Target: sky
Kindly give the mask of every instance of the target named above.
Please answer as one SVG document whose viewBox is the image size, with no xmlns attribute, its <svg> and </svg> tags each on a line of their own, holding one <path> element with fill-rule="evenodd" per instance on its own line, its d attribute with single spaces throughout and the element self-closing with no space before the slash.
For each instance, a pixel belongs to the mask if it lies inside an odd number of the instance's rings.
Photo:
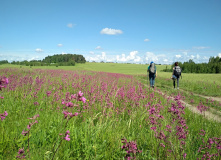
<svg viewBox="0 0 221 160">
<path fill-rule="evenodd" d="M 106 62 L 129 63 L 145 64 L 153 61 L 158 64 L 171 64 L 177 61 L 182 62 L 186 62 L 191 59 L 196 63 L 207 63 L 210 57 L 221 57 L 221 0 L 0 0 L 0 60 L 16 61 L 33 60 L 43 60 L 45 57 L 57 54 L 79 54 L 84 56 L 86 61 L 93 62 Z"/>
</svg>

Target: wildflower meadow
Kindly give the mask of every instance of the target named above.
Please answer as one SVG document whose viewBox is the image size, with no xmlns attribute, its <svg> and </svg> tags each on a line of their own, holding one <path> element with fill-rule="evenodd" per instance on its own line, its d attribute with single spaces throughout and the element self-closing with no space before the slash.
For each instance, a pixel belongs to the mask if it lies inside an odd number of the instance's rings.
<svg viewBox="0 0 221 160">
<path fill-rule="evenodd" d="M 193 113 L 180 101 L 186 98 L 184 95 L 177 92 L 168 96 L 162 92 L 160 88 L 150 89 L 146 82 L 139 81 L 136 76 L 117 73 L 113 73 L 94 71 L 65 70 L 14 68 L 2 68 L 0 74 L 0 159 L 9 160 L 17 159 L 46 160 L 53 160 L 62 159 L 66 160 L 103 159 L 146 159 L 164 159 L 168 160 L 175 159 L 221 159 L 221 127 L 220 122 L 206 119 L 203 115 L 208 106 L 208 102 L 199 101 L 190 98 L 192 103 L 197 103 L 202 114 L 197 114 Z M 218 103 L 217 107 L 221 107 Z"/>
</svg>

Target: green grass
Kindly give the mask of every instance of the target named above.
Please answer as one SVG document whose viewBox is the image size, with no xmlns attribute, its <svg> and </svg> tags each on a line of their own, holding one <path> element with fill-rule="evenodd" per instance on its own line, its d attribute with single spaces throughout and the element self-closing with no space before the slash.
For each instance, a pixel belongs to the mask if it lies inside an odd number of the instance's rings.
<svg viewBox="0 0 221 160">
<path fill-rule="evenodd" d="M 185 119 L 188 132 L 183 151 L 180 148 L 180 141 L 176 135 L 176 128 L 179 124 L 178 119 L 173 123 L 173 115 L 168 111 L 174 103 L 178 106 L 175 102 L 155 92 L 143 84 L 147 84 L 146 73 L 147 65 L 121 64 L 111 64 L 88 63 L 84 64 L 78 64 L 74 67 L 38 67 L 14 66 L 18 69 L 10 68 L 14 65 L 4 65 L 0 66 L 0 74 L 9 78 L 9 84 L 0 94 L 5 98 L 0 100 L 0 114 L 7 110 L 8 115 L 0 124 L 1 129 L 0 136 L 0 159 L 15 159 L 20 148 L 24 148 L 26 154 L 29 159 L 52 159 L 54 154 L 56 159 L 124 159 L 126 152 L 121 149 L 122 146 L 121 139 L 125 138 L 129 141 L 136 141 L 138 149 L 143 151 L 136 155 L 137 159 L 183 159 L 183 154 L 187 152 L 187 159 L 194 159 L 201 158 L 204 154 L 198 152 L 200 145 L 204 145 L 199 135 L 201 128 L 207 132 L 204 138 L 207 143 L 208 138 L 220 137 L 221 133 L 220 127 L 220 123 L 205 119 L 203 115 L 194 114 L 186 108 L 184 109 L 185 113 L 180 115 Z M 186 97 L 187 100 L 194 99 L 196 105 L 200 102 L 199 98 L 173 90 L 167 87 L 172 86 L 172 82 L 169 78 L 171 73 L 165 73 L 160 71 L 166 66 L 157 66 L 158 70 L 158 76 L 156 80 L 157 88 L 166 92 L 173 97 L 179 94 Z M 164 119 L 157 118 L 157 132 L 163 131 L 168 136 L 168 140 L 171 144 L 159 139 L 155 138 L 155 132 L 149 128 L 156 126 L 151 124 L 149 112 L 150 107 L 155 107 L 159 112 L 155 115 L 162 115 Z M 68 121 L 64 119 L 63 110 L 67 110 L 70 112 L 80 112 L 78 107 L 69 108 L 61 104 L 62 100 L 70 101 L 79 106 L 82 112 Z M 37 114 L 41 116 L 37 118 L 38 122 L 31 127 L 29 138 L 21 134 L 22 130 L 27 130 L 27 125 L 33 120 L 27 119 Z M 82 91 L 87 100 L 85 104 L 70 98 L 71 94 L 79 93 L 77 91 Z M 65 141 L 60 138 L 59 134 L 64 134 L 69 129 L 71 141 Z M 179 87 L 184 89 L 184 85 L 188 84 L 184 74 Z M 185 90 L 195 92 L 200 90 L 194 88 L 198 81 L 194 81 L 193 86 Z M 95 71 L 130 74 L 129 76 L 119 74 L 101 73 L 93 72 Z M 166 125 L 172 125 L 171 133 L 166 131 Z M 208 150 L 211 153 L 216 153 L 216 147 L 212 145 L 212 149 Z M 216 90 L 211 87 L 205 92 L 210 95 L 210 90 Z M 55 71 L 48 71 L 45 69 L 58 69 Z M 51 91 L 51 95 L 47 96 L 47 91 Z M 212 80 L 204 83 L 213 84 Z M 160 146 L 160 142 L 164 144 L 165 148 Z M 35 70 L 35 68 L 43 68 L 43 70 Z M 171 155 L 167 150 L 173 150 Z M 34 105 L 35 101 L 40 104 Z M 205 105 L 207 101 L 202 101 Z M 138 78 L 141 83 L 137 82 Z M 58 148 L 57 152 L 54 151 Z"/>
</svg>

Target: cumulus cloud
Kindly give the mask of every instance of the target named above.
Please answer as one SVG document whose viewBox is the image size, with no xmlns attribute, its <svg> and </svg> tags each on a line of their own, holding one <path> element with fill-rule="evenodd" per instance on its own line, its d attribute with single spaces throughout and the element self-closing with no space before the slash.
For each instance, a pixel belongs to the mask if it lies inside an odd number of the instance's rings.
<svg viewBox="0 0 221 160">
<path fill-rule="evenodd" d="M 101 59 L 104 61 L 106 61 L 106 54 L 107 53 L 103 52 L 101 54 Z"/>
<path fill-rule="evenodd" d="M 98 49 L 96 50 L 102 49 L 101 46 L 98 46 L 94 49 Z"/>
<path fill-rule="evenodd" d="M 88 52 L 91 54 L 94 54 L 94 52 L 92 51 Z"/>
<path fill-rule="evenodd" d="M 193 59 L 196 57 L 193 55 L 191 55 L 190 58 Z"/>
<path fill-rule="evenodd" d="M 38 48 L 34 50 L 39 53 L 44 51 L 40 48 Z"/>
<path fill-rule="evenodd" d="M 100 54 L 96 54 L 95 56 L 94 52 L 89 53 L 93 55 L 94 56 L 88 55 L 90 56 L 84 57 L 88 60 L 86 61 L 92 61 L 99 62 L 103 61 L 106 62 L 107 61 L 107 57 L 105 52 L 101 52 L 101 56 Z"/>
<path fill-rule="evenodd" d="M 218 57 L 221 58 L 221 53 L 218 53 Z"/>
<path fill-rule="evenodd" d="M 120 55 L 122 56 L 118 55 L 116 56 L 117 62 L 126 62 L 127 61 L 126 56 L 125 54 Z"/>
<path fill-rule="evenodd" d="M 196 46 L 192 48 L 195 49 L 200 49 L 198 50 L 202 49 L 205 49 L 210 47 L 202 46 Z"/>
<path fill-rule="evenodd" d="M 181 58 L 181 55 L 176 55 L 176 58 Z"/>
<path fill-rule="evenodd" d="M 148 39 L 144 39 L 145 42 L 151 41 Z"/>
<path fill-rule="evenodd" d="M 63 55 L 68 53 L 62 52 L 62 56 Z"/>
<path fill-rule="evenodd" d="M 183 52 L 183 53 L 186 57 L 188 53 L 187 52 Z"/>
<path fill-rule="evenodd" d="M 72 28 L 74 25 L 75 27 L 75 24 L 69 23 L 68 22 L 67 27 Z"/>
<path fill-rule="evenodd" d="M 116 58 L 117 62 L 123 62 L 136 63 L 140 63 L 142 60 L 140 56 L 137 56 L 138 52 L 139 51 L 131 51 L 127 57 L 124 53 L 120 55 L 117 55 Z"/>
<path fill-rule="evenodd" d="M 152 61 L 154 61 L 156 64 L 158 61 L 158 57 L 152 52 L 146 52 L 145 56 L 145 60 L 147 60 L 144 62 L 149 63 Z"/>
<path fill-rule="evenodd" d="M 114 35 L 121 34 L 124 32 L 121 30 L 108 28 L 105 28 L 101 30 L 100 32 L 101 34 Z"/>
<path fill-rule="evenodd" d="M 64 45 L 62 44 L 57 44 L 58 47 L 62 47 Z"/>
</svg>

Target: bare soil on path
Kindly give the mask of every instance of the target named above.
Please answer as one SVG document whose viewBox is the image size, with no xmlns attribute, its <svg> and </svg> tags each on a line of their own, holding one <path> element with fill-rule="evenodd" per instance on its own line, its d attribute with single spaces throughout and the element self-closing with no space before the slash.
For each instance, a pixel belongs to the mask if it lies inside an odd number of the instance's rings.
<svg viewBox="0 0 221 160">
<path fill-rule="evenodd" d="M 210 120 L 216 121 L 220 123 L 221 123 L 221 112 L 216 110 L 212 108 L 208 109 L 210 110 L 204 111 L 205 112 L 201 113 L 200 112 L 197 108 L 197 107 L 190 104 L 182 100 L 180 100 L 181 103 L 191 111 L 194 113 L 203 115 L 206 118 Z M 204 98 L 216 100 L 216 101 L 221 102 L 221 98 L 217 97 L 213 97 L 205 96 L 192 93 L 195 94 L 193 95 L 199 96 Z M 175 98 L 171 96 L 167 95 L 163 92 L 158 90 L 155 88 L 153 91 L 163 95 L 167 97 L 168 98 L 170 98 L 175 101 Z M 145 86 L 149 87 L 146 83 Z M 214 114 L 214 113 L 218 113 L 219 114 Z M 187 92 L 189 91 L 184 91 L 186 92 Z M 185 90 L 181 90 L 183 91 Z"/>
</svg>

